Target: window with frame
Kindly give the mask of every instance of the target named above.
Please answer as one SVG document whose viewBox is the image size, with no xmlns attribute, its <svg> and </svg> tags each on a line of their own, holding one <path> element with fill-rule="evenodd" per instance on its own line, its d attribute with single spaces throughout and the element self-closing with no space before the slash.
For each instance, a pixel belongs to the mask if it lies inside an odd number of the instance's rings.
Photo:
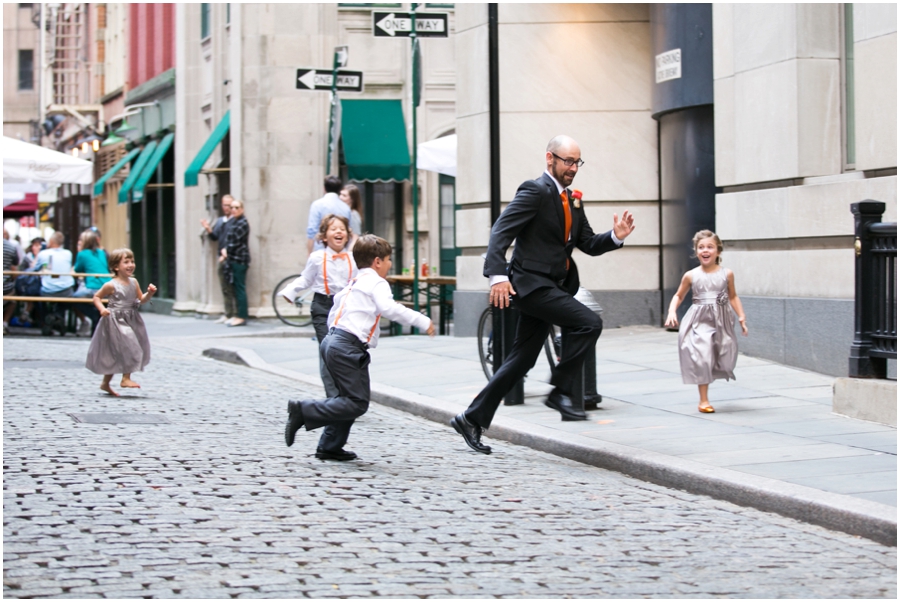
<svg viewBox="0 0 900 602">
<path fill-rule="evenodd" d="M 20 49 L 18 53 L 18 90 L 23 91 L 30 91 L 34 89 L 34 51 L 31 49 Z"/>
<path fill-rule="evenodd" d="M 201 39 L 207 39 L 210 35 L 210 11 L 211 3 L 201 3 Z"/>
</svg>

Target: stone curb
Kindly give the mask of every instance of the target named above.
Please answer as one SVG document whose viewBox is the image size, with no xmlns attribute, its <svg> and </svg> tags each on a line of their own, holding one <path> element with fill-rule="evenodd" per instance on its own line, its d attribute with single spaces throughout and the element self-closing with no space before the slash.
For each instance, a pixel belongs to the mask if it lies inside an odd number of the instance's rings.
<svg viewBox="0 0 900 602">
<path fill-rule="evenodd" d="M 507 417 L 501 415 L 496 417 L 486 436 L 531 448 L 586 464 L 622 473 L 645 481 L 779 514 L 805 522 L 863 537 L 895 548 L 897 544 L 896 508 L 887 505 L 718 467 L 569 433 Z M 451 418 L 464 410 L 464 406 L 386 385 L 372 383 L 372 401 L 448 426 Z M 203 355 L 214 359 L 243 365 L 321 388 L 321 378 L 270 365 L 252 350 L 228 347 L 205 349 Z"/>
</svg>

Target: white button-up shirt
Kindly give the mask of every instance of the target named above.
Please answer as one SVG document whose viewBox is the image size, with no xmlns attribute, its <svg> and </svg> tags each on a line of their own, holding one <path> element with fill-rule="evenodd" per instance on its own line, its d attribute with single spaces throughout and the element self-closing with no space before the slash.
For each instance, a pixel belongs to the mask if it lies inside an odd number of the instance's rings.
<svg viewBox="0 0 900 602">
<path fill-rule="evenodd" d="M 347 251 L 336 253 L 329 246 L 323 250 L 315 251 L 311 254 L 301 275 L 278 293 L 293 302 L 299 295 L 303 291 L 310 288 L 315 292 L 325 295 L 335 295 L 346 287 L 349 281 L 359 273 L 351 252 Z"/>
<path fill-rule="evenodd" d="M 372 348 L 376 348 L 379 335 L 379 321 L 382 316 L 405 325 L 427 330 L 431 324 L 431 320 L 424 315 L 407 308 L 394 300 L 389 283 L 381 277 L 371 268 L 361 268 L 358 276 L 350 285 L 335 296 L 334 305 L 329 315 L 328 322 L 329 326 L 347 331 Z"/>
</svg>

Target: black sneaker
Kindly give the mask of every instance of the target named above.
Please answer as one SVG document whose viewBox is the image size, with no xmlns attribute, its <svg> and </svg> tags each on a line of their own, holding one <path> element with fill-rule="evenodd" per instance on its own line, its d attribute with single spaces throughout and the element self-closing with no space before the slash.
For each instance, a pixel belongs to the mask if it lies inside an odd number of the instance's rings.
<svg viewBox="0 0 900 602">
<path fill-rule="evenodd" d="M 351 451 L 341 449 L 337 451 L 331 452 L 316 449 L 315 458 L 326 460 L 345 461 L 353 460 L 357 458 L 357 454 Z"/>
</svg>

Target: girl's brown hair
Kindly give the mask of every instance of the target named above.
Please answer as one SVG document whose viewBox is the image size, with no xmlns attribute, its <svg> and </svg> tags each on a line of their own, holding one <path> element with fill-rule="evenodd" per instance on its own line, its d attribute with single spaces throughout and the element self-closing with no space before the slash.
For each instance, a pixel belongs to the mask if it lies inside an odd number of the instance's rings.
<svg viewBox="0 0 900 602">
<path fill-rule="evenodd" d="M 350 231 L 349 220 L 345 217 L 334 214 L 329 214 L 322 218 L 316 240 L 324 242 L 327 231 L 334 220 L 337 220 L 343 223 L 349 235 Z"/>
<path fill-rule="evenodd" d="M 363 212 L 361 198 L 361 194 L 357 186 L 352 184 L 348 184 L 343 187 L 347 192 L 351 200 L 351 210 L 357 211 L 361 216 Z"/>
<path fill-rule="evenodd" d="M 117 270 L 121 261 L 127 258 L 134 259 L 134 254 L 129 248 L 120 248 L 109 253 L 108 263 L 109 271 L 117 276 Z"/>
<path fill-rule="evenodd" d="M 721 264 L 721 255 L 724 249 L 723 244 L 717 234 L 709 230 L 704 229 L 695 234 L 692 240 L 694 251 L 693 257 L 697 258 L 697 248 L 700 241 L 704 239 L 711 238 L 715 241 L 717 249 L 716 265 Z"/>
</svg>

